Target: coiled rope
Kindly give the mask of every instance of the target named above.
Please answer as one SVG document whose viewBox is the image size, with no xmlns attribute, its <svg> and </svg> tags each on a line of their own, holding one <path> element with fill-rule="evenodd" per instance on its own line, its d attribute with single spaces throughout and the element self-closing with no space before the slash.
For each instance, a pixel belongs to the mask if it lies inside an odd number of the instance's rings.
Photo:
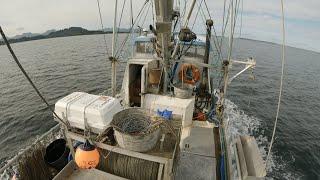
<svg viewBox="0 0 320 180">
<path fill-rule="evenodd" d="M 274 125 L 272 136 L 270 144 L 268 151 L 266 162 L 266 166 L 268 164 L 268 160 L 269 160 L 272 148 L 274 141 L 275 134 L 277 126 L 278 118 L 280 110 L 281 99 L 282 95 L 283 85 L 284 69 L 285 57 L 285 27 L 284 10 L 284 4 L 283 0 L 280 0 L 281 2 L 282 23 L 282 59 L 281 75 L 279 93 L 278 102 L 276 116 L 275 120 Z"/>
</svg>

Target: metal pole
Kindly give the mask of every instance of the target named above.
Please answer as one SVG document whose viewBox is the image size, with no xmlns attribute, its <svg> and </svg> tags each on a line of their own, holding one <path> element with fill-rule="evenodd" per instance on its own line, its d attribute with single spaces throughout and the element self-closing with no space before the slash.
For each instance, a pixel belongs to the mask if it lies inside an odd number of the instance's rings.
<svg viewBox="0 0 320 180">
<path fill-rule="evenodd" d="M 133 11 L 132 0 L 130 0 L 130 15 L 129 19 L 130 17 L 129 21 L 130 19 L 131 28 L 133 29 L 134 27 L 133 28 L 134 24 L 133 15 Z M 134 44 L 134 35 L 133 37 L 134 33 L 134 30 L 133 30 L 129 33 L 131 33 L 131 38 L 132 36 L 131 41 L 131 43 Z M 134 46 L 132 46 L 131 49 L 131 55 L 133 58 L 134 52 Z"/>
<path fill-rule="evenodd" d="M 206 46 L 204 58 L 204 62 L 205 64 L 209 64 L 210 47 L 211 45 L 210 46 L 211 36 L 211 29 L 213 25 L 213 21 L 210 19 L 209 18 L 206 22 L 206 27 L 207 25 L 206 30 L 207 31 L 206 38 Z M 202 84 L 204 84 L 206 88 L 210 89 L 209 86 L 206 86 L 209 84 L 210 78 L 208 78 L 209 72 L 208 73 L 208 69 L 209 68 L 205 67 L 203 69 L 203 79 Z"/>
<path fill-rule="evenodd" d="M 229 68 L 232 51 L 233 34 L 234 24 L 234 2 L 235 1 L 231 0 L 230 11 L 231 9 L 230 18 L 230 27 L 229 42 L 229 46 L 228 59 L 223 63 L 224 69 L 224 88 L 222 98 L 222 104 L 224 108 L 224 106 L 225 98 L 227 90 L 227 88 L 229 80 Z M 226 167 L 225 176 L 229 179 L 228 177 L 231 177 L 232 172 L 231 163 L 232 165 L 231 158 L 228 156 L 231 154 L 230 149 L 230 145 L 225 136 L 225 143 L 226 141 L 225 147 L 226 145 L 225 155 L 226 155 L 225 159 Z M 227 128 L 225 123 L 222 118 L 222 126 L 223 128 Z M 222 116 L 223 118 L 223 113 L 224 109 L 222 112 Z"/>
<path fill-rule="evenodd" d="M 230 16 L 230 26 L 229 43 L 229 49 L 227 62 L 225 63 L 224 72 L 225 70 L 224 81 L 224 87 L 223 96 L 222 103 L 224 103 L 224 98 L 226 95 L 229 78 L 228 72 L 229 68 L 230 61 L 232 53 L 233 40 L 234 22 L 234 4 L 233 6 L 234 1 L 232 0 L 231 0 L 230 11 L 231 11 Z"/>
<path fill-rule="evenodd" d="M 192 4 L 191 5 L 190 9 L 188 13 L 188 15 L 185 21 L 184 27 L 187 27 L 188 23 L 190 18 L 196 2 L 196 0 L 193 0 Z"/>
<path fill-rule="evenodd" d="M 130 16 L 131 26 L 133 27 L 134 22 L 133 21 L 133 13 L 132 0 L 130 0 Z"/>
<path fill-rule="evenodd" d="M 170 54 L 169 45 L 171 41 L 171 29 L 172 21 L 173 1 L 171 0 L 155 0 L 156 14 L 157 23 L 156 24 L 158 32 L 157 35 L 162 47 L 163 65 L 164 71 L 164 75 L 163 92 L 166 93 L 168 88 L 169 82 L 169 76 L 168 74 L 170 70 Z"/>
<path fill-rule="evenodd" d="M 195 5 L 196 1 L 197 0 L 193 0 L 190 8 L 188 14 L 187 18 L 185 20 L 184 27 L 187 28 L 188 24 L 189 21 Z M 177 40 L 177 42 L 174 48 L 174 50 L 171 56 L 171 58 L 174 58 L 175 57 L 177 53 L 179 48 L 178 49 L 179 45 L 179 40 Z"/>
<path fill-rule="evenodd" d="M 118 0 L 115 0 L 115 11 L 113 25 L 113 29 L 112 46 L 112 57 L 109 59 L 111 59 L 112 67 L 112 78 L 111 76 L 112 84 L 112 96 L 114 97 L 116 94 L 116 63 L 115 53 L 116 45 L 116 39 L 117 27 L 116 22 L 117 24 L 117 10 Z"/>
</svg>

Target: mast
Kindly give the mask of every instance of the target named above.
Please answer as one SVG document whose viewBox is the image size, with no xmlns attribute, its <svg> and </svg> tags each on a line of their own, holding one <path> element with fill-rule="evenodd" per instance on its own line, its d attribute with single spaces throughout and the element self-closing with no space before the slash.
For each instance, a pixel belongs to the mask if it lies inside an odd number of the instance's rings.
<svg viewBox="0 0 320 180">
<path fill-rule="evenodd" d="M 206 22 L 206 46 L 204 58 L 204 62 L 205 64 L 209 64 L 210 47 L 211 33 L 211 29 L 213 25 L 213 21 L 210 19 L 209 18 Z M 209 85 L 210 78 L 207 76 L 209 76 L 208 67 L 204 67 L 203 70 L 203 79 L 202 83 L 205 87 L 206 89 L 210 89 L 208 85 Z"/>
<path fill-rule="evenodd" d="M 134 22 L 133 21 L 133 13 L 132 0 L 130 0 L 130 18 L 131 26 L 133 27 Z"/>
<path fill-rule="evenodd" d="M 112 57 L 110 58 L 112 66 L 112 74 L 111 78 L 112 84 L 112 96 L 114 97 L 116 94 L 116 60 L 115 56 L 116 42 L 116 37 L 117 29 L 116 25 L 117 21 L 117 10 L 118 0 L 115 0 L 115 12 L 113 24 L 113 29 L 112 46 Z"/>
<path fill-rule="evenodd" d="M 229 40 L 229 44 L 228 59 L 223 62 L 224 74 L 224 87 L 222 101 L 222 105 L 224 102 L 224 101 L 227 89 L 229 78 L 228 72 L 229 70 L 229 66 L 231 58 L 232 52 L 233 41 L 234 23 L 234 2 L 235 1 L 231 0 L 230 9 L 230 29 Z"/>
<path fill-rule="evenodd" d="M 170 57 L 171 55 L 169 47 L 170 46 L 171 38 L 172 15 L 173 11 L 173 0 L 155 0 L 156 19 L 156 23 L 157 35 L 162 48 L 162 54 L 164 73 L 164 79 L 163 92 L 166 93 L 168 88 L 169 81 L 169 77 L 168 75 L 170 68 Z"/>
<path fill-rule="evenodd" d="M 189 21 L 195 5 L 196 1 L 197 0 L 193 0 L 191 5 L 187 16 L 183 25 L 184 28 L 187 28 L 188 24 Z M 174 48 L 174 50 L 172 54 L 171 57 L 174 58 L 178 52 L 179 46 L 179 39 Z"/>
<path fill-rule="evenodd" d="M 223 61 L 224 79 L 224 87 L 223 91 L 221 95 L 221 100 L 220 104 L 221 108 L 220 116 L 219 118 L 221 122 L 221 131 L 225 134 L 226 125 L 223 119 L 224 107 L 225 98 L 229 81 L 229 68 L 232 52 L 233 35 L 234 27 L 234 1 L 232 0 L 230 2 L 230 25 L 229 44 L 228 59 Z M 225 174 L 226 179 L 228 179 L 232 177 L 232 173 L 233 169 L 231 168 L 232 162 L 231 158 L 229 156 L 231 153 L 229 146 L 230 147 L 229 141 L 228 143 L 226 136 L 224 136 L 224 148 L 225 148 L 224 152 L 225 156 L 224 155 L 225 163 L 225 171 L 226 169 Z"/>
</svg>

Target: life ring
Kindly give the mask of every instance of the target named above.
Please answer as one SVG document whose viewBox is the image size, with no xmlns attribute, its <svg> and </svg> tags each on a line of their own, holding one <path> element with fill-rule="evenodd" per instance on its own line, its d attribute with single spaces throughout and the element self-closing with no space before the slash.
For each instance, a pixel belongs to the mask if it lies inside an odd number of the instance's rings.
<svg viewBox="0 0 320 180">
<path fill-rule="evenodd" d="M 194 85 L 195 83 L 199 81 L 200 77 L 200 73 L 199 68 L 192 64 L 183 64 L 180 69 L 179 74 L 179 78 L 185 83 Z"/>
</svg>

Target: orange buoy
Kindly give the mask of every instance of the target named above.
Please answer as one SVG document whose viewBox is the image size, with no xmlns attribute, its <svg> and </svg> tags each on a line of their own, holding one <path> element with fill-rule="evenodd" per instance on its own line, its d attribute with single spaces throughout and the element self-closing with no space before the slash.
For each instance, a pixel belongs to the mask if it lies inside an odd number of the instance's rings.
<svg viewBox="0 0 320 180">
<path fill-rule="evenodd" d="M 198 112 L 198 114 L 197 112 L 194 118 L 193 116 L 193 120 L 202 121 L 206 121 L 206 114 L 202 112 Z"/>
<path fill-rule="evenodd" d="M 95 146 L 90 144 L 88 140 L 84 143 L 86 144 L 81 144 L 76 150 L 75 157 L 75 161 L 79 168 L 84 169 L 89 169 L 97 167 L 98 163 L 99 165 L 100 155 L 96 147 Z"/>
<path fill-rule="evenodd" d="M 199 68 L 192 64 L 183 64 L 180 69 L 179 74 L 179 78 L 185 83 L 194 85 L 195 83 L 199 81 L 200 77 L 200 73 Z"/>
</svg>

